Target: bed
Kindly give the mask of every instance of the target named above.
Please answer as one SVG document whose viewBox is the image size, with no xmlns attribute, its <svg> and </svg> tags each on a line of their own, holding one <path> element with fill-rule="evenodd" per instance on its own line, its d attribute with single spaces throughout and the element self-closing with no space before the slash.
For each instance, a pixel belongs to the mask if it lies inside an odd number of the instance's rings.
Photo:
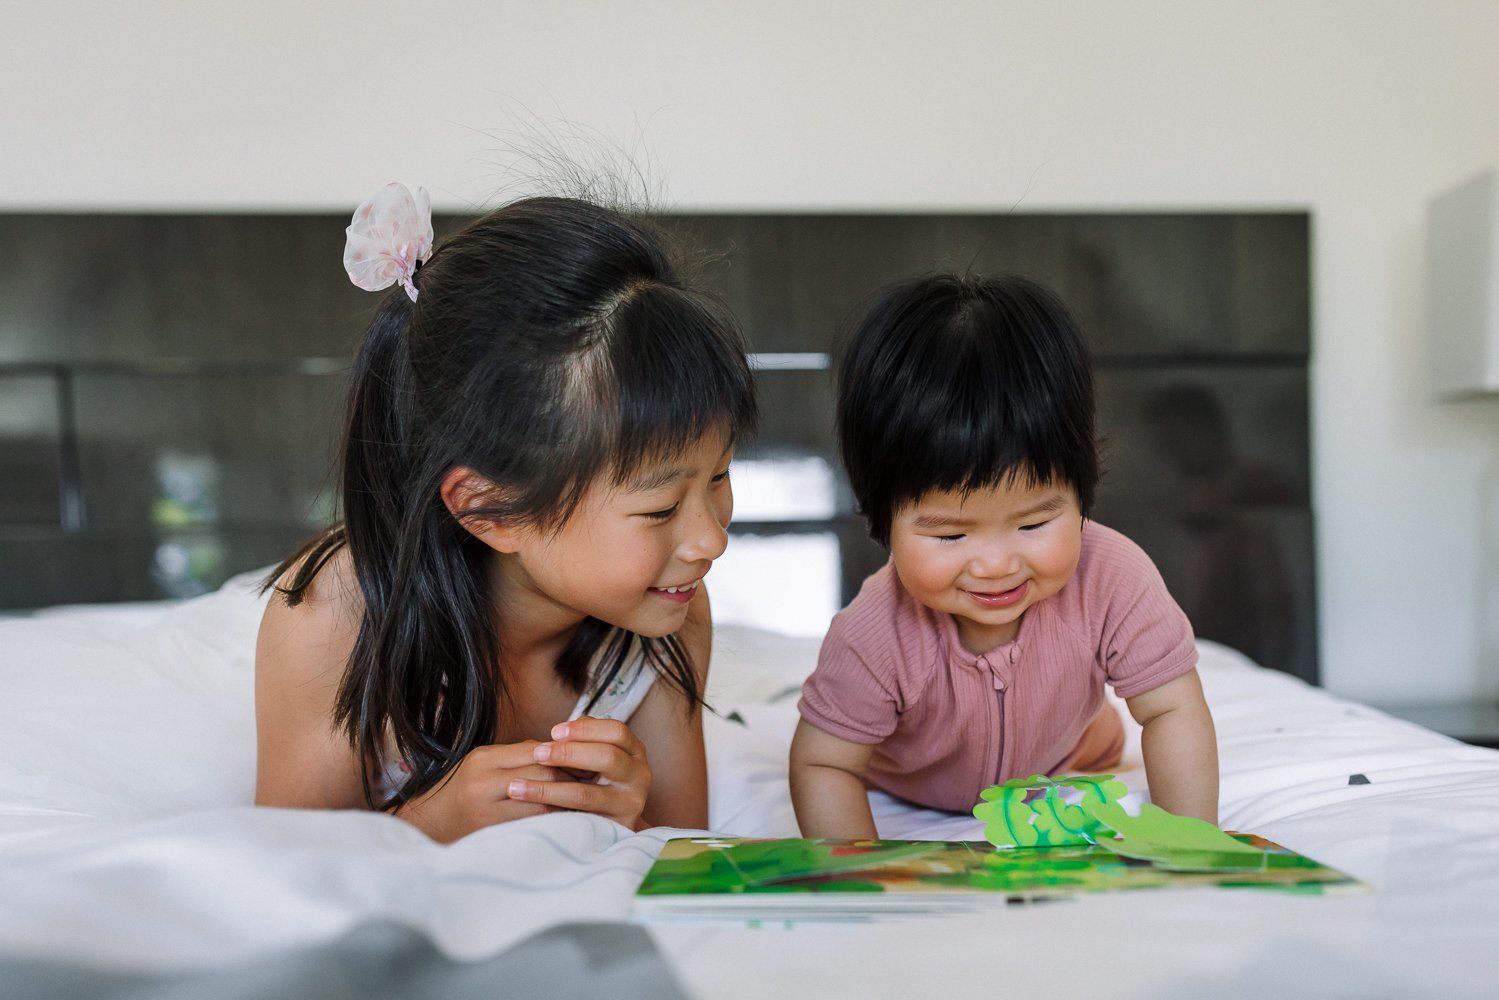
<svg viewBox="0 0 1499 1000">
<path fill-rule="evenodd" d="M 1499 971 L 1499 752 L 1461 744 L 1261 667 L 1225 646 L 1201 640 L 1201 672 L 1221 737 L 1223 826 L 1260 834 L 1366 881 L 1368 893 L 1310 896 L 1202 889 L 1118 893 L 948 917 L 783 928 L 629 922 L 632 894 L 665 840 L 685 832 L 658 828 L 634 834 L 598 818 L 560 813 L 483 830 L 451 846 L 438 846 L 401 821 L 375 813 L 255 809 L 252 648 L 262 602 L 249 574 L 192 601 L 53 608 L 0 623 L 0 994 L 7 997 L 316 995 L 745 997 L 1067 995 L 1106 990 L 1111 997 L 1495 996 Z M 717 632 L 710 695 L 720 714 L 707 719 L 713 833 L 746 836 L 796 835 L 784 774 L 799 682 L 814 662 L 817 640 L 728 625 Z M 881 835 L 921 839 L 981 839 L 975 819 L 920 810 L 875 796 Z M 1139 790 L 1143 786 L 1136 731 L 1120 775 Z"/>
</svg>

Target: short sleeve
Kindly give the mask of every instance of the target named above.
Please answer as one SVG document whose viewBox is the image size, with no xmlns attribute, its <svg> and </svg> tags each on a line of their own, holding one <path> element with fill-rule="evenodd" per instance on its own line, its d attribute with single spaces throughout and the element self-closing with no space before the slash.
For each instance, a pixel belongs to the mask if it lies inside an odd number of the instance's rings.
<svg viewBox="0 0 1499 1000">
<path fill-rule="evenodd" d="M 1110 537 L 1096 554 L 1095 579 L 1106 595 L 1101 631 L 1100 652 L 1107 680 L 1121 698 L 1129 698 L 1148 692 L 1191 671 L 1197 664 L 1197 651 L 1190 621 L 1169 593 L 1156 566 L 1139 546 L 1116 532 L 1109 532 Z"/>
<path fill-rule="evenodd" d="M 821 648 L 816 669 L 805 682 L 798 708 L 801 715 L 809 724 L 826 733 L 851 742 L 870 745 L 881 743 L 895 731 L 901 706 L 893 656 L 887 651 L 868 655 L 860 647 L 864 645 L 846 620 L 835 619 Z M 866 643 L 877 648 L 879 643 Z"/>
</svg>

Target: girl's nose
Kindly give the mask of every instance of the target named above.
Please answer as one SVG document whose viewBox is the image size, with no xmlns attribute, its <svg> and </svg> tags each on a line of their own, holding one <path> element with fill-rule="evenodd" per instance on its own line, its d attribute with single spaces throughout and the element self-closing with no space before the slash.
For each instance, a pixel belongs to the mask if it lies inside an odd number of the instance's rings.
<svg viewBox="0 0 1499 1000">
<path fill-rule="evenodd" d="M 711 504 L 697 504 L 684 520 L 684 532 L 678 552 L 681 559 L 686 562 L 710 561 L 715 560 L 725 552 L 727 543 L 726 518 L 721 521 L 718 513 Z"/>
</svg>

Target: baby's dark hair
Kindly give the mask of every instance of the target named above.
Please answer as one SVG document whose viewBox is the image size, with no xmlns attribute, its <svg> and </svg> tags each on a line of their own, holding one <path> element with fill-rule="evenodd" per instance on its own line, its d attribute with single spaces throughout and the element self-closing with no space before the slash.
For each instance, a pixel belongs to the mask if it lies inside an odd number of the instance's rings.
<svg viewBox="0 0 1499 1000">
<path fill-rule="evenodd" d="M 385 295 L 352 369 L 341 464 L 343 522 L 277 567 L 278 592 L 296 605 L 329 559 L 347 545 L 366 610 L 337 698 L 335 720 L 359 751 L 372 804 L 371 766 L 386 761 L 388 738 L 411 769 L 410 779 L 383 805 L 389 807 L 427 790 L 475 747 L 502 738 L 497 707 L 504 696 L 488 550 L 457 522 L 439 495 L 445 475 L 465 466 L 498 486 L 466 518 L 505 520 L 560 528 L 597 478 L 623 484 L 647 462 L 671 456 L 709 433 L 725 432 L 731 442 L 752 432 L 756 414 L 752 379 L 739 330 L 725 308 L 681 279 L 664 236 L 643 221 L 591 203 L 567 198 L 530 198 L 494 210 L 441 244 L 415 274 L 416 302 L 397 286 Z M 702 699 L 693 665 L 677 637 L 638 637 L 588 618 L 557 662 L 558 675 L 576 689 L 598 696 L 638 644 L 651 666 L 692 704 Z"/>
<path fill-rule="evenodd" d="M 841 457 L 855 497 L 875 541 L 887 546 L 895 512 L 933 490 L 973 490 L 1013 482 L 1070 484 L 1076 491 L 1084 517 L 1090 512 L 1099 475 L 1093 378 L 1087 349 L 1071 313 L 1055 295 L 1030 279 L 1012 275 L 972 276 L 937 274 L 883 287 L 851 334 L 838 369 L 837 426 Z"/>
</svg>

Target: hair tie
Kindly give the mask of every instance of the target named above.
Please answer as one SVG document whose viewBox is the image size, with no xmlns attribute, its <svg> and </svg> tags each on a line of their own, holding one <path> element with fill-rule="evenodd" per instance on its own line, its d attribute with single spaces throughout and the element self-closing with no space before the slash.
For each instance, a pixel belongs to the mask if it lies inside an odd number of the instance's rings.
<svg viewBox="0 0 1499 1000">
<path fill-rule="evenodd" d="M 433 243 L 430 198 L 424 188 L 418 188 L 415 197 L 404 184 L 392 181 L 358 206 L 347 229 L 343 263 L 351 282 L 357 287 L 371 291 L 382 290 L 399 282 L 414 303 L 419 293 L 411 280 L 419 265 L 431 255 Z"/>
</svg>

